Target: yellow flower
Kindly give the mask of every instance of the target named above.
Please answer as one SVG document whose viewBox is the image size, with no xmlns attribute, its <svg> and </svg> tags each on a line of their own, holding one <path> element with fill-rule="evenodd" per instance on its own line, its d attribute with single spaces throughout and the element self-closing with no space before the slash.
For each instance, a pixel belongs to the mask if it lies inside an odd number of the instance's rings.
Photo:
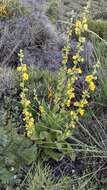
<svg viewBox="0 0 107 190">
<path fill-rule="evenodd" d="M 85 98 L 83 101 L 85 106 L 86 104 L 87 106 L 88 102 Z"/>
<path fill-rule="evenodd" d="M 18 66 L 17 69 L 18 72 L 21 72 L 22 70 L 22 66 Z"/>
<path fill-rule="evenodd" d="M 44 107 L 43 106 L 39 106 L 39 109 L 41 113 L 45 113 Z"/>
<path fill-rule="evenodd" d="M 68 97 L 71 99 L 75 97 L 75 95 L 72 89 L 69 89 L 67 92 Z"/>
<path fill-rule="evenodd" d="M 27 111 L 23 111 L 23 113 L 25 116 L 29 116 L 29 112 Z"/>
<path fill-rule="evenodd" d="M 75 98 L 75 94 L 72 92 L 69 96 L 70 100 L 71 99 Z"/>
<path fill-rule="evenodd" d="M 90 82 L 89 87 L 91 91 L 95 91 L 96 86 L 95 86 L 94 82 Z"/>
<path fill-rule="evenodd" d="M 27 131 L 27 135 L 30 139 L 32 135 L 32 129 L 31 131 L 29 130 Z"/>
<path fill-rule="evenodd" d="M 77 73 L 82 74 L 82 72 L 81 68 L 76 68 Z"/>
<path fill-rule="evenodd" d="M 72 90 L 70 89 L 67 90 L 67 95 L 69 96 L 72 92 Z"/>
<path fill-rule="evenodd" d="M 86 100 L 82 100 L 80 103 L 80 107 L 82 108 L 88 104 L 88 101 Z"/>
<path fill-rule="evenodd" d="M 72 69 L 70 67 L 67 71 L 68 74 L 72 74 Z"/>
<path fill-rule="evenodd" d="M 79 107 L 79 102 L 76 101 L 74 104 L 74 106 Z"/>
<path fill-rule="evenodd" d="M 76 113 L 73 111 L 70 112 L 71 116 L 72 116 Z"/>
<path fill-rule="evenodd" d="M 28 107 L 29 106 L 31 102 L 28 100 L 26 100 L 25 103 L 25 107 Z"/>
<path fill-rule="evenodd" d="M 93 78 L 94 80 L 93 75 L 88 75 L 87 77 L 86 75 L 85 81 L 89 82 L 93 80 Z"/>
<path fill-rule="evenodd" d="M 26 72 L 27 72 L 27 67 L 25 63 L 23 66 L 23 71 Z"/>
<path fill-rule="evenodd" d="M 73 120 L 77 121 L 78 119 L 77 113 L 76 112 L 71 110 L 70 114 L 72 118 L 72 120 Z"/>
<path fill-rule="evenodd" d="M 69 107 L 70 107 L 71 101 L 69 99 L 66 103 L 66 106 Z"/>
<path fill-rule="evenodd" d="M 31 121 L 28 122 L 28 127 L 30 127 L 30 128 L 35 124 Z"/>
<path fill-rule="evenodd" d="M 79 20 L 77 20 L 75 26 L 77 27 L 75 28 L 81 29 L 82 25 L 81 21 Z"/>
<path fill-rule="evenodd" d="M 80 56 L 77 52 L 77 54 L 73 56 L 73 60 L 77 60 L 81 57 Z"/>
<path fill-rule="evenodd" d="M 24 81 L 25 80 L 28 80 L 29 78 L 28 74 L 27 73 L 23 73 L 22 77 Z"/>
<path fill-rule="evenodd" d="M 84 115 L 85 111 L 84 109 L 79 108 L 78 111 L 78 112 L 82 117 Z"/>
<path fill-rule="evenodd" d="M 81 100 L 80 102 L 76 102 L 75 101 L 74 106 L 82 108 L 88 104 L 88 102 L 85 98 L 84 100 Z"/>
</svg>

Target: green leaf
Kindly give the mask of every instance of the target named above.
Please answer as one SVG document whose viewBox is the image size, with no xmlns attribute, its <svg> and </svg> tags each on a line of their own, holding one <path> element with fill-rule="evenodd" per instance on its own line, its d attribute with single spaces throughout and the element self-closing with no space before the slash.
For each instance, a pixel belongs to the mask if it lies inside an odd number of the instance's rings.
<svg viewBox="0 0 107 190">
<path fill-rule="evenodd" d="M 47 155 L 49 159 L 49 157 L 57 161 L 63 156 L 61 153 L 57 153 L 53 151 L 55 150 L 49 149 L 45 149 L 45 152 L 44 150 L 46 157 Z"/>
<path fill-rule="evenodd" d="M 41 131 L 43 132 L 40 132 L 40 138 L 41 140 L 46 139 L 48 139 L 49 133 L 45 131 Z"/>
<path fill-rule="evenodd" d="M 32 163 L 37 157 L 37 148 L 36 144 L 32 145 L 30 146 L 32 147 L 26 147 L 25 149 L 23 148 L 22 154 L 20 151 L 19 154 L 21 153 L 20 157 L 28 164 Z"/>
<path fill-rule="evenodd" d="M 7 170 L 7 169 L 0 166 L 0 180 L 1 180 L 3 184 L 8 184 L 10 181 L 12 177 L 12 173 Z"/>
</svg>

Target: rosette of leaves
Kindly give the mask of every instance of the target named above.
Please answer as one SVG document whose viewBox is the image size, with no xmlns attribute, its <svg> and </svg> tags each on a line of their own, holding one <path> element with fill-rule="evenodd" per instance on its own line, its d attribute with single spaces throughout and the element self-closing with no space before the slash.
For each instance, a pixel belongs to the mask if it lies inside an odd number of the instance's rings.
<svg viewBox="0 0 107 190">
<path fill-rule="evenodd" d="M 57 75 L 52 73 L 48 71 L 44 71 L 38 70 L 34 67 L 30 67 L 29 74 L 29 80 L 27 86 L 28 90 L 27 95 L 28 95 L 31 102 L 31 110 L 32 114 L 35 119 L 35 134 L 33 134 L 33 140 L 37 142 L 39 152 L 38 153 L 40 159 L 47 159 L 50 157 L 56 160 L 60 159 L 64 154 L 67 154 L 73 158 L 75 157 L 74 153 L 69 152 L 71 149 L 70 145 L 65 141 L 64 131 L 67 120 L 70 119 L 65 113 L 63 109 L 61 113 L 59 113 L 58 109 L 59 109 L 58 105 L 54 105 L 54 101 L 55 91 L 57 84 Z M 40 105 L 45 110 L 42 114 L 39 109 L 38 99 L 40 103 Z M 48 87 L 51 87 L 52 93 L 50 98 L 48 92 Z M 32 89 L 35 89 L 36 97 L 34 97 L 34 94 Z"/>
</svg>

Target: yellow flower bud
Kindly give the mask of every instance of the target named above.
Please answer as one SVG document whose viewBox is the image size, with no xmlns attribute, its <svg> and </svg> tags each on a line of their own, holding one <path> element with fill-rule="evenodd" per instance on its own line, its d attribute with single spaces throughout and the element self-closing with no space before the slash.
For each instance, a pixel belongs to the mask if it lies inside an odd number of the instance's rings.
<svg viewBox="0 0 107 190">
<path fill-rule="evenodd" d="M 23 66 L 23 70 L 22 68 L 23 72 L 27 72 L 27 67 L 25 63 Z"/>
<path fill-rule="evenodd" d="M 77 27 L 75 28 L 81 29 L 82 28 L 82 24 L 80 20 L 77 20 L 75 26 Z"/>
<path fill-rule="evenodd" d="M 29 78 L 28 74 L 27 73 L 23 73 L 22 77 L 24 81 L 25 80 L 28 80 Z"/>
<path fill-rule="evenodd" d="M 68 74 L 72 74 L 72 69 L 70 67 L 67 71 Z"/>
<path fill-rule="evenodd" d="M 69 107 L 70 107 L 71 101 L 69 99 L 66 103 L 66 106 Z"/>
<path fill-rule="evenodd" d="M 78 111 L 78 112 L 82 117 L 84 115 L 85 111 L 84 109 L 79 108 Z"/>
<path fill-rule="evenodd" d="M 86 75 L 85 81 L 89 82 L 93 80 L 93 78 L 94 80 L 93 75 L 88 75 L 87 77 Z"/>
<path fill-rule="evenodd" d="M 91 91 L 95 91 L 95 87 L 96 89 L 94 82 L 90 82 L 89 87 Z"/>
<path fill-rule="evenodd" d="M 22 70 L 22 66 L 18 66 L 17 69 L 18 72 L 21 72 Z"/>
</svg>

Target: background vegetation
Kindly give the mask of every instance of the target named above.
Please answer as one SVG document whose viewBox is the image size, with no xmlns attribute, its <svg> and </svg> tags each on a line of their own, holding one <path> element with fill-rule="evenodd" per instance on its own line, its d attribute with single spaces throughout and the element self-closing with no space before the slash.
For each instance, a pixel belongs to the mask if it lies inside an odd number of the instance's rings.
<svg viewBox="0 0 107 190">
<path fill-rule="evenodd" d="M 91 60 L 88 60 L 88 68 L 91 68 L 94 61 L 99 60 L 100 66 L 98 73 L 98 79 L 96 82 L 96 90 L 90 99 L 90 103 L 87 109 L 85 116 L 79 121 L 77 126 L 69 137 L 65 139 L 65 143 L 61 141 L 62 133 L 56 133 L 64 124 L 68 119 L 64 111 L 60 117 L 53 108 L 53 112 L 48 111 L 54 106 L 53 100 L 50 96 L 54 96 L 54 91 L 57 87 L 58 83 L 58 75 L 62 60 L 62 49 L 66 41 L 65 31 L 66 29 L 66 24 L 71 16 L 75 16 L 82 12 L 82 7 L 86 5 L 87 1 L 54 0 L 46 1 L 34 1 L 33 7 L 31 1 L 5 0 L 0 0 L 0 188 L 3 190 L 49 190 L 93 190 L 106 190 L 107 186 L 107 100 L 107 20 L 107 3 L 105 0 L 97 1 L 92 1 L 90 10 L 90 14 L 88 22 L 89 26 L 89 32 L 86 37 L 88 44 L 85 50 L 86 56 Z M 28 97 L 33 106 L 31 111 L 34 116 L 36 111 L 36 119 L 39 123 L 37 127 L 38 133 L 38 143 L 26 137 L 24 124 L 23 121 L 22 106 L 20 103 L 20 77 L 15 69 L 20 63 L 18 53 L 22 48 L 25 56 L 23 62 L 27 64 L 29 69 L 29 81 L 25 84 L 28 91 Z M 46 111 L 47 115 L 41 120 L 41 114 L 39 108 L 39 104 L 37 97 Z M 55 130 L 50 134 L 48 129 L 44 131 L 41 129 L 45 126 Z M 46 146 L 44 142 L 49 142 Z M 53 144 L 53 141 L 58 142 Z M 91 52 L 92 54 L 88 57 Z"/>
</svg>

